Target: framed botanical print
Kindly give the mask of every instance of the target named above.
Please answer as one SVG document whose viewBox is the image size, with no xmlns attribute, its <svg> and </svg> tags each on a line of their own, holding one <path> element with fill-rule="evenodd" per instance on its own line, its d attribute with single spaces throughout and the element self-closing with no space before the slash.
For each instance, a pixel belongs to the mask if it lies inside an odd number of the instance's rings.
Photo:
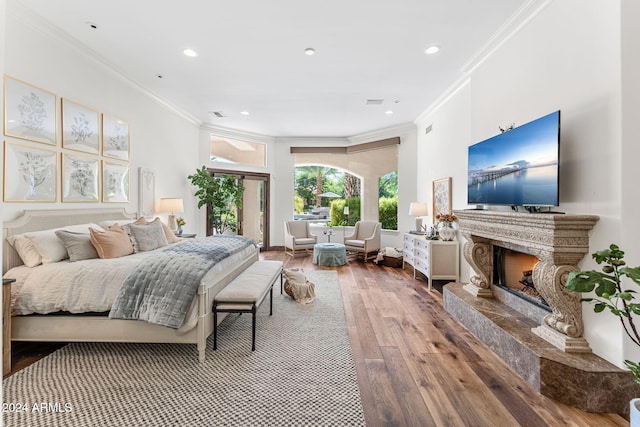
<svg viewBox="0 0 640 427">
<path fill-rule="evenodd" d="M 129 144 L 129 127 L 128 123 L 122 120 L 103 114 L 102 124 L 103 128 L 102 149 L 103 156 L 128 161 L 130 149 Z"/>
<path fill-rule="evenodd" d="M 129 165 L 121 163 L 111 162 L 103 160 L 102 163 L 102 202 L 129 202 Z"/>
<path fill-rule="evenodd" d="M 99 159 L 64 153 L 62 153 L 62 202 L 99 202 Z"/>
<path fill-rule="evenodd" d="M 4 134 L 9 136 L 52 145 L 57 145 L 57 96 L 53 93 L 37 87 L 23 81 L 4 75 Z"/>
<path fill-rule="evenodd" d="M 84 106 L 66 99 L 62 99 L 62 146 L 67 149 L 80 151 L 93 154 L 99 154 L 100 150 L 99 113 Z"/>
<path fill-rule="evenodd" d="M 155 199 L 155 172 L 149 168 L 140 167 L 138 170 L 138 187 L 139 209 L 139 216 L 152 217 L 155 211 L 154 207 Z"/>
<path fill-rule="evenodd" d="M 451 183 L 452 177 L 442 178 L 443 179 L 434 180 L 432 185 L 433 203 L 432 215 L 434 224 L 436 221 L 436 215 L 441 214 L 447 214 L 451 213 Z"/>
<path fill-rule="evenodd" d="M 58 155 L 56 151 L 48 149 L 4 141 L 4 177 L 3 198 L 5 202 L 57 202 Z"/>
</svg>

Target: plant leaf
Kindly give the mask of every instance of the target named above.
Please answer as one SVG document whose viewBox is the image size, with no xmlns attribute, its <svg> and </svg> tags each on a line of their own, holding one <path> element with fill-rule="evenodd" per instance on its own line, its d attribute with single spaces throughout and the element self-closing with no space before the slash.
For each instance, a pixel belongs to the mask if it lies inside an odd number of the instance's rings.
<svg viewBox="0 0 640 427">
<path fill-rule="evenodd" d="M 625 360 L 624 363 L 630 370 L 633 374 L 635 379 L 635 382 L 640 383 L 640 364 L 633 362 L 629 360 Z"/>
<path fill-rule="evenodd" d="M 637 284 L 640 285 L 640 267 L 633 268 L 629 267 L 624 267 L 619 270 L 620 274 L 624 275 L 628 277 Z"/>
<path fill-rule="evenodd" d="M 600 296 L 605 293 L 612 294 L 616 293 L 616 281 L 609 275 L 591 270 L 592 271 L 570 272 L 565 287 L 570 290 L 576 292 L 592 292 L 597 285 L 596 294 Z"/>
</svg>

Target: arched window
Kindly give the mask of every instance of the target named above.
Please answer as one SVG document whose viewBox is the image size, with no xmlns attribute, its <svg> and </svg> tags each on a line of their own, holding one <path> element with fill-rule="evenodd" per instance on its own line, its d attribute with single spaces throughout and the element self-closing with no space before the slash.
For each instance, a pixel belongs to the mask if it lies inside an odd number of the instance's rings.
<svg viewBox="0 0 640 427">
<path fill-rule="evenodd" d="M 297 182 L 294 206 L 298 212 L 297 216 L 302 219 L 304 215 L 326 214 L 327 209 L 330 205 L 328 218 L 314 218 L 318 220 L 329 220 L 332 225 L 344 225 L 345 220 L 350 226 L 358 220 L 383 221 L 383 228 L 397 230 L 397 178 L 399 137 L 390 139 L 344 147 L 332 147 L 328 146 L 316 147 L 291 147 L 291 152 L 295 158 L 296 171 L 306 168 L 315 168 L 316 175 L 310 174 L 307 180 L 308 185 L 315 185 L 313 197 L 303 195 Z M 337 186 L 335 191 L 325 186 L 325 181 L 331 185 L 332 180 L 318 177 L 325 177 L 332 169 L 339 178 L 334 179 L 343 184 Z M 309 212 L 308 208 L 314 203 L 319 212 Z M 325 193 L 326 198 L 317 199 L 318 195 Z M 328 192 L 336 193 L 333 197 Z M 310 177 L 315 176 L 315 181 Z"/>
</svg>

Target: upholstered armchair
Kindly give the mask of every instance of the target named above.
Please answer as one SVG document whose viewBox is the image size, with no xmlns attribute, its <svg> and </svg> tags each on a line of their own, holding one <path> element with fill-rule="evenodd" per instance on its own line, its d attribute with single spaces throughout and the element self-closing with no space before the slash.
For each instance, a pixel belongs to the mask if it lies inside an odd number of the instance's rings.
<svg viewBox="0 0 640 427">
<path fill-rule="evenodd" d="M 287 221 L 284 223 L 285 253 L 293 257 L 296 255 L 296 250 L 301 250 L 308 251 L 313 248 L 317 241 L 317 236 L 310 233 L 309 221 Z"/>
<path fill-rule="evenodd" d="M 345 246 L 346 250 L 353 253 L 362 254 L 365 262 L 371 257 L 371 258 L 375 257 L 381 246 L 381 223 L 372 221 L 357 221 L 352 235 L 345 235 Z"/>
</svg>

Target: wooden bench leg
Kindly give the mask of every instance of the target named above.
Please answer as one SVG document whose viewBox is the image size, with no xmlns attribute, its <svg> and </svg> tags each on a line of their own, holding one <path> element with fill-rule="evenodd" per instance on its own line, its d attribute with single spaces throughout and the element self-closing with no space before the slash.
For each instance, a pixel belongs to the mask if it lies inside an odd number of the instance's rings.
<svg viewBox="0 0 640 427">
<path fill-rule="evenodd" d="M 255 351 L 255 347 L 256 327 L 256 305 L 254 302 L 252 310 L 252 351 Z"/>
<path fill-rule="evenodd" d="M 217 317 L 217 309 L 214 303 L 213 315 L 214 329 L 213 333 L 214 335 L 214 342 L 213 349 L 216 350 L 217 350 L 217 324 L 218 326 Z"/>
</svg>

